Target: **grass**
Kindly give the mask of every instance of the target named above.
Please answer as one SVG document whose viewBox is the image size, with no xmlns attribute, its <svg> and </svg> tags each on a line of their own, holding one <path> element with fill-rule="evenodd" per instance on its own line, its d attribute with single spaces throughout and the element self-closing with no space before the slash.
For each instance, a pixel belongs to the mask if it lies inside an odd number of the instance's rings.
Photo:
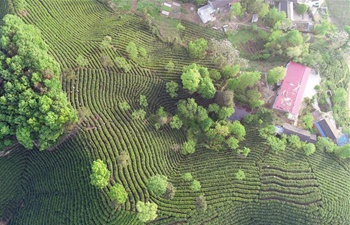
<svg viewBox="0 0 350 225">
<path fill-rule="evenodd" d="M 0 222 L 10 220 L 10 224 L 119 224 L 132 225 L 141 224 L 136 217 L 136 201 L 151 201 L 158 204 L 158 218 L 151 224 L 200 224 L 221 225 L 238 224 L 242 225 L 269 224 L 346 224 L 349 219 L 350 161 L 336 159 L 320 151 L 307 158 L 304 153 L 290 148 L 278 155 L 270 154 L 256 127 L 248 127 L 246 139 L 241 143 L 252 151 L 247 158 L 242 158 L 232 151 L 217 152 L 201 149 L 186 158 L 171 149 L 171 145 L 183 143 L 186 139 L 186 132 L 174 130 L 167 126 L 157 131 L 149 121 L 133 120 L 130 113 L 140 108 L 137 100 L 141 93 L 148 98 L 147 117 L 163 106 L 168 112 L 175 113 L 177 100 L 188 98 L 187 94 L 181 90 L 177 99 L 170 99 L 165 90 L 165 82 L 172 80 L 179 82 L 182 68 L 192 62 L 184 48 L 173 48 L 162 42 L 148 31 L 142 18 L 130 15 L 114 16 L 101 5 L 91 0 L 45 0 L 41 1 L 27 0 L 29 14 L 23 18 L 26 22 L 38 26 L 52 54 L 63 68 L 76 68 L 75 59 L 81 53 L 89 59 L 89 66 L 75 71 L 75 79 L 62 78 L 63 87 L 74 108 L 87 107 L 92 114 L 81 123 L 75 136 L 60 144 L 54 152 L 27 151 L 16 145 L 10 154 L 0 158 Z M 90 165 L 94 159 L 102 159 L 107 165 L 112 174 L 109 187 L 114 182 L 122 183 L 129 195 L 127 202 L 116 209 L 107 196 L 108 188 L 100 191 L 89 184 Z M 129 60 L 131 71 L 126 73 L 115 65 L 104 69 L 99 59 L 103 54 L 113 58 L 126 55 L 125 46 L 131 41 L 148 50 L 149 59 L 141 65 Z M 154 196 L 146 189 L 147 179 L 156 174 L 166 175 L 177 190 L 174 199 L 170 200 Z M 201 37 L 223 39 L 221 33 L 183 21 L 186 28 L 183 35 L 184 42 Z M 202 184 L 201 192 L 192 192 L 180 176 L 188 171 Z M 202 215 L 195 210 L 195 199 L 200 194 L 204 194 L 208 204 L 208 211 Z M 121 151 L 127 151 L 130 156 L 130 163 L 124 170 L 117 165 L 116 158 Z M 99 44 L 106 35 L 112 36 L 113 49 L 100 50 Z M 234 36 L 242 43 L 248 38 L 254 38 L 251 34 L 244 32 Z M 246 178 L 241 182 L 235 178 L 235 174 L 240 168 L 245 172 Z M 128 111 L 122 111 L 117 105 L 126 100 L 132 108 Z M 163 68 L 171 59 L 176 68 L 170 73 Z M 208 58 L 197 62 L 211 68 L 215 65 Z M 0 0 L 0 6 L 7 1 Z M 142 5 L 148 1 L 138 1 Z M 168 25 L 174 27 L 175 22 Z"/>
<path fill-rule="evenodd" d="M 171 7 L 165 6 L 167 5 L 162 5 L 161 9 L 168 12 L 171 12 Z"/>
<path fill-rule="evenodd" d="M 131 10 L 131 1 L 133 0 L 114 0 L 114 3 L 116 3 L 118 9 L 123 11 L 127 11 Z"/>
</svg>

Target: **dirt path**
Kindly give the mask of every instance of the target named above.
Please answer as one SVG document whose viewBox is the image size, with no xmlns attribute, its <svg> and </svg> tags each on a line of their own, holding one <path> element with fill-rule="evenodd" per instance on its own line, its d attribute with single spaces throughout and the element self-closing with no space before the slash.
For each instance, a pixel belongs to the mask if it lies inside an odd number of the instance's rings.
<svg viewBox="0 0 350 225">
<path fill-rule="evenodd" d="M 349 114 L 350 116 L 350 83 L 349 81 L 347 92 L 347 99 L 346 106 Z M 349 72 L 350 70 L 350 56 L 347 56 L 345 59 L 346 62 L 349 68 Z"/>
<path fill-rule="evenodd" d="M 131 5 L 131 10 L 134 14 L 137 10 L 137 0 L 132 0 Z"/>
</svg>

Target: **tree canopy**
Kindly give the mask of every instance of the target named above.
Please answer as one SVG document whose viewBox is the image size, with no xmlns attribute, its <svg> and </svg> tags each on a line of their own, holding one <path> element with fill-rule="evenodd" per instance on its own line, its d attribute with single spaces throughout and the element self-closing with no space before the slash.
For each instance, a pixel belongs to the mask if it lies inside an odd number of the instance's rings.
<svg viewBox="0 0 350 225">
<path fill-rule="evenodd" d="M 146 202 L 146 203 L 139 201 L 138 201 L 136 205 L 136 206 L 138 213 L 137 215 L 140 221 L 145 222 L 151 221 L 157 218 L 157 210 L 158 206 L 154 203 Z"/>
<path fill-rule="evenodd" d="M 48 47 L 42 39 L 40 35 L 40 31 L 34 26 L 25 24 L 21 19 L 14 15 L 6 15 L 4 18 L 4 25 L 0 31 L 1 40 L 0 41 L 0 123 L 2 130 L 0 134 L 0 149 L 5 146 L 12 144 L 15 139 L 27 149 L 31 149 L 35 146 L 42 150 L 46 149 L 54 145 L 62 133 L 70 127 L 77 121 L 77 114 L 68 101 L 65 93 L 63 92 L 60 81 L 60 69 L 59 65 L 48 53 Z"/>
<path fill-rule="evenodd" d="M 163 175 L 154 175 L 149 179 L 147 184 L 147 188 L 156 195 L 161 195 L 165 194 L 168 182 L 167 179 L 167 177 Z"/>
<path fill-rule="evenodd" d="M 121 184 L 117 183 L 111 189 L 109 193 L 109 195 L 111 199 L 116 201 L 117 204 L 122 204 L 126 202 L 128 195 L 128 194 L 125 189 Z"/>
<path fill-rule="evenodd" d="M 286 71 L 284 67 L 280 66 L 281 67 L 276 67 L 268 71 L 267 78 L 267 83 L 271 85 L 277 83 L 284 78 Z"/>
<path fill-rule="evenodd" d="M 190 41 L 188 45 L 189 56 L 192 58 L 197 58 L 202 59 L 205 57 L 207 48 L 208 48 L 208 44 L 206 40 L 202 38 L 201 38 L 194 41 Z"/>
<path fill-rule="evenodd" d="M 111 173 L 110 172 L 107 168 L 106 164 L 100 159 L 97 160 L 92 163 L 92 173 L 90 176 L 92 186 L 93 185 L 97 187 L 102 189 L 108 185 L 108 181 L 110 177 Z"/>
</svg>

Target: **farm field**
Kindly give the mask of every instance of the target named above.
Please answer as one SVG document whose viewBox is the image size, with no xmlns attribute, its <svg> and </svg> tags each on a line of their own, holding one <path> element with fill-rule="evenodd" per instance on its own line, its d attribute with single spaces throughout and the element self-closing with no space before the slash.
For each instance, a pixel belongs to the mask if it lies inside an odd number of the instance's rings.
<svg viewBox="0 0 350 225">
<path fill-rule="evenodd" d="M 163 225 L 179 224 L 200 225 L 262 225 L 271 224 L 348 225 L 350 220 L 350 161 L 338 159 L 333 155 L 318 151 L 307 158 L 303 152 L 288 147 L 286 151 L 276 154 L 270 153 L 264 139 L 259 137 L 258 129 L 253 125 L 247 127 L 245 140 L 240 143 L 242 147 L 248 147 L 252 150 L 246 159 L 231 150 L 217 152 L 199 147 L 194 154 L 184 156 L 172 146 L 181 144 L 187 140 L 186 131 L 174 129 L 167 125 L 157 130 L 149 120 L 133 120 L 131 112 L 140 108 L 139 96 L 144 95 L 148 98 L 147 116 L 155 113 L 161 105 L 167 112 L 174 113 L 178 99 L 185 99 L 190 96 L 181 88 L 177 97 L 170 100 L 164 84 L 169 81 L 179 82 L 183 67 L 192 63 L 185 48 L 173 46 L 160 40 L 148 30 L 146 22 L 139 16 L 129 14 L 117 15 L 96 0 L 26 0 L 26 14 L 17 14 L 28 24 L 32 24 L 40 29 L 42 37 L 49 47 L 49 52 L 59 63 L 62 70 L 74 69 L 74 78 L 62 76 L 62 85 L 73 107 L 77 109 L 83 107 L 92 112 L 78 126 L 75 132 L 52 151 L 26 150 L 20 145 L 11 146 L 9 155 L 0 157 L 0 224 L 18 225 L 95 224 L 113 224 L 134 225 L 143 224 L 137 217 L 136 203 L 150 201 L 158 204 L 157 219 L 146 224 Z M 90 184 L 91 164 L 95 159 L 101 159 L 111 172 L 110 184 L 117 182 L 123 185 L 128 193 L 126 204 L 116 206 L 108 196 L 108 187 L 101 190 Z M 139 63 L 130 60 L 131 69 L 127 72 L 114 65 L 105 68 L 100 59 L 105 54 L 112 58 L 126 55 L 125 49 L 130 40 L 148 50 L 149 59 Z M 157 174 L 165 175 L 176 189 L 175 197 L 171 200 L 151 194 L 146 187 L 148 178 Z M 187 22 L 182 22 L 186 28 L 182 39 L 188 42 L 194 38 L 217 39 L 225 38 L 222 33 Z M 201 192 L 191 191 L 181 175 L 189 171 L 201 184 Z M 13 11 L 13 0 L 0 0 L 0 18 Z M 204 213 L 197 212 L 195 202 L 200 193 L 204 195 L 208 205 L 208 210 Z M 130 164 L 122 169 L 117 163 L 117 157 L 123 150 L 130 154 Z M 113 48 L 101 50 L 99 45 L 106 35 L 111 36 Z M 88 65 L 80 69 L 75 59 L 82 54 L 88 61 Z M 209 68 L 215 68 L 215 64 L 209 59 L 201 59 L 196 62 Z M 240 169 L 244 170 L 246 178 L 239 181 L 234 174 Z M 123 111 L 118 104 L 125 101 L 130 104 L 131 110 Z M 164 68 L 171 59 L 176 67 L 170 72 Z"/>
</svg>

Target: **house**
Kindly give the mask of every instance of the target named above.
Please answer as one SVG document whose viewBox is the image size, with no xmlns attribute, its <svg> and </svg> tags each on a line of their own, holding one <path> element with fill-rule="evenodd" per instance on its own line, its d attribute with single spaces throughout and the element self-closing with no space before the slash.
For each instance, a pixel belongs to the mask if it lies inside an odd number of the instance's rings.
<svg viewBox="0 0 350 225">
<path fill-rule="evenodd" d="M 348 141 L 347 135 L 344 135 L 340 129 L 336 128 L 336 127 L 333 116 L 331 112 L 323 113 L 321 113 L 318 109 L 311 114 L 313 115 L 315 128 L 317 129 L 319 135 L 323 137 L 327 137 L 331 139 L 331 140 L 339 145 L 342 145 L 343 143 L 347 143 Z"/>
<path fill-rule="evenodd" d="M 297 135 L 300 139 L 302 141 L 310 143 L 316 143 L 316 136 L 315 134 L 311 134 L 310 131 L 302 129 L 299 128 L 294 126 L 287 123 L 284 123 L 282 126 L 283 132 L 284 134 L 289 135 Z"/>
<path fill-rule="evenodd" d="M 233 0 L 209 0 L 207 5 L 200 7 L 197 11 L 197 12 L 203 23 L 206 23 L 210 21 L 214 21 L 216 16 L 212 15 L 216 12 L 221 12 L 226 10 L 229 11 L 230 9 L 231 3 L 232 5 Z"/>
<path fill-rule="evenodd" d="M 286 14 L 287 18 L 288 18 L 292 21 L 294 21 L 294 3 L 296 3 L 296 1 L 294 0 L 283 0 L 279 2 L 278 7 L 279 12 L 284 11 Z"/>
<path fill-rule="evenodd" d="M 272 108 L 288 113 L 288 118 L 295 120 L 297 119 L 303 98 L 304 92 L 308 81 L 309 75 L 310 77 L 311 68 L 305 66 L 301 64 L 293 62 L 288 62 L 286 69 L 286 74 Z"/>
</svg>

